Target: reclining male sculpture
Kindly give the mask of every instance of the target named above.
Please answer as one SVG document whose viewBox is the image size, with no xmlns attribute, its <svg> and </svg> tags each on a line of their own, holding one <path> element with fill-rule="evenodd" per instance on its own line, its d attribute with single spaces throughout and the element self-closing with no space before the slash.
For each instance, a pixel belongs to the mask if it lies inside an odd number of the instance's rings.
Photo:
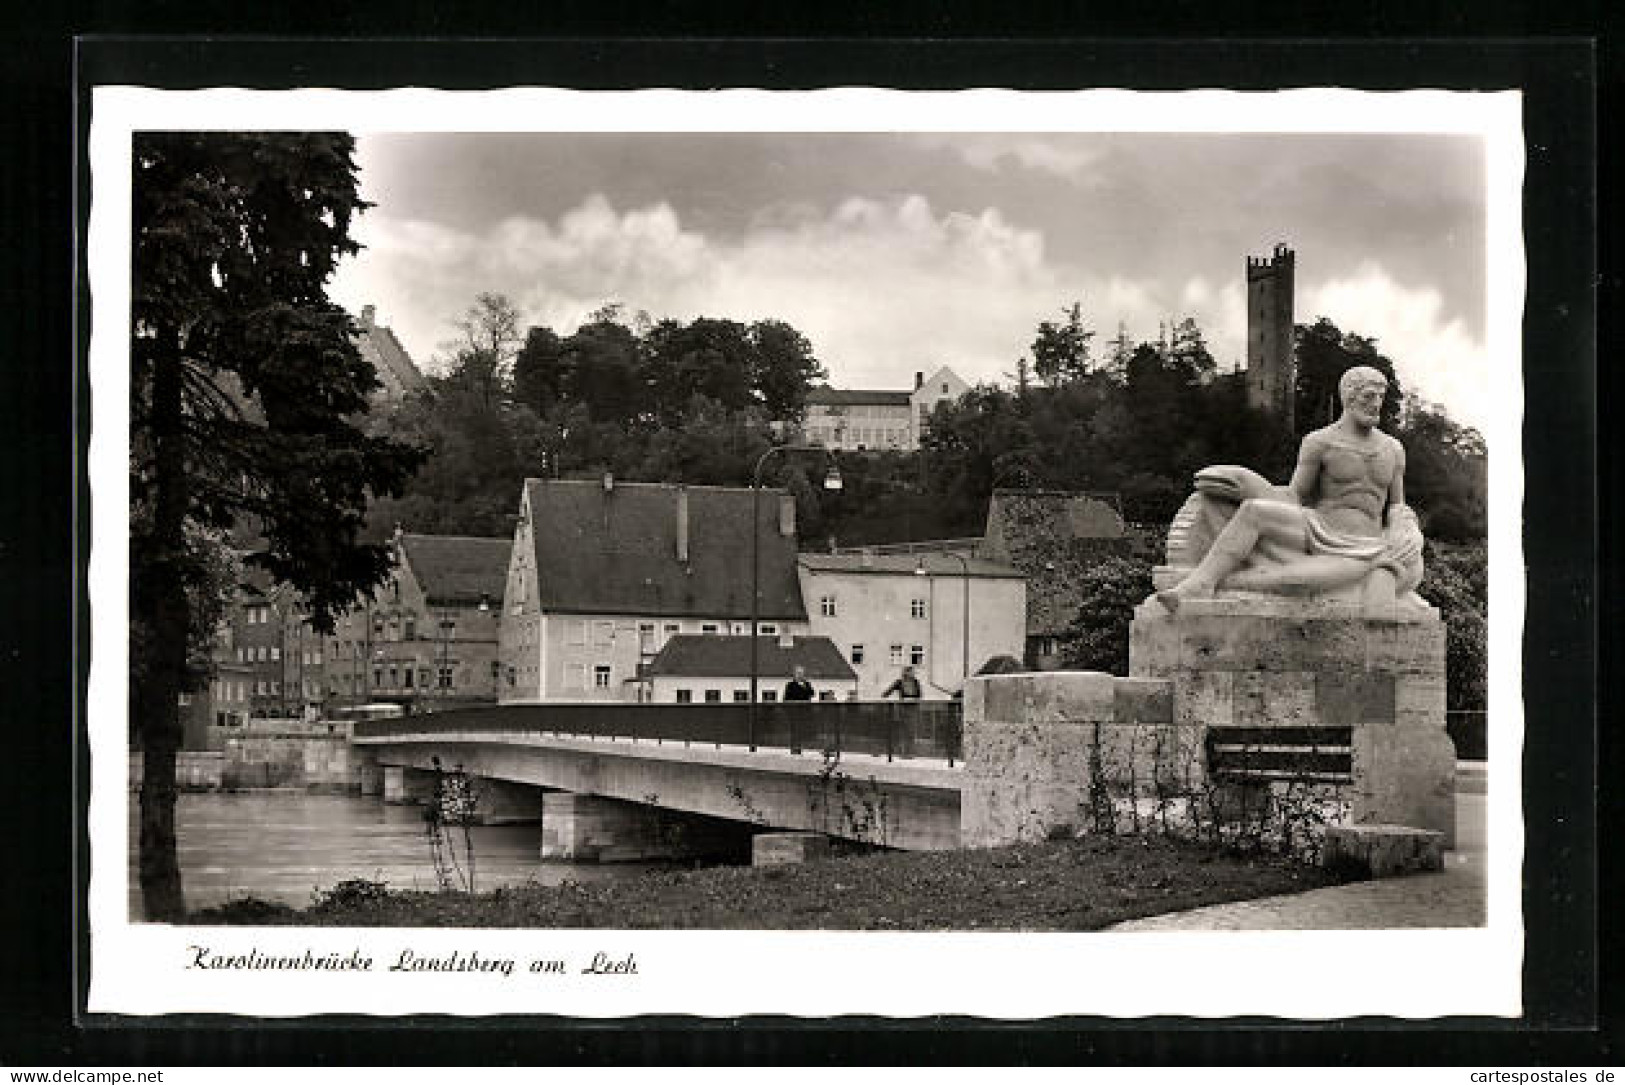
<svg viewBox="0 0 1625 1085">
<path fill-rule="evenodd" d="M 1185 600 L 1213 597 L 1219 588 L 1301 595 L 1322 595 L 1357 587 L 1366 610 L 1393 607 L 1397 601 L 1424 605 L 1411 594 L 1422 578 L 1422 536 L 1414 512 L 1404 503 L 1405 452 L 1399 441 L 1376 428 L 1388 382 L 1380 371 L 1362 366 L 1349 369 L 1338 383 L 1342 414 L 1336 422 L 1305 436 L 1290 484 L 1281 488 L 1242 466 L 1212 466 L 1196 474 L 1196 491 L 1176 515 L 1168 541 L 1169 572 L 1189 571 L 1173 586 L 1157 592 L 1156 599 L 1173 612 Z"/>
</svg>

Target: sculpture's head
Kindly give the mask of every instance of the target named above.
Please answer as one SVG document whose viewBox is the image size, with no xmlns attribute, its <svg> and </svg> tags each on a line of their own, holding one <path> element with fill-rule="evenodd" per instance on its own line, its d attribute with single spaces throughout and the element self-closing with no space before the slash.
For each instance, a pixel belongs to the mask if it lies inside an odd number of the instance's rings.
<svg viewBox="0 0 1625 1085">
<path fill-rule="evenodd" d="M 1345 413 L 1351 416 L 1360 425 L 1375 427 L 1379 422 L 1383 403 L 1388 387 L 1388 380 L 1380 371 L 1368 366 L 1355 366 L 1345 372 L 1339 382 L 1339 398 Z"/>
</svg>

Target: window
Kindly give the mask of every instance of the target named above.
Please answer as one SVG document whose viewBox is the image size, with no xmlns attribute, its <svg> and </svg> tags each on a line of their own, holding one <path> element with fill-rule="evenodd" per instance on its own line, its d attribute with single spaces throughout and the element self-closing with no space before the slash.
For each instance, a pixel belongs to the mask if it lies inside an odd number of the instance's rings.
<svg viewBox="0 0 1625 1085">
<path fill-rule="evenodd" d="M 778 698 L 776 691 L 770 690 L 763 690 L 761 693 L 761 700 L 764 702 L 776 702 Z"/>
<path fill-rule="evenodd" d="M 321 649 L 317 648 L 312 651 L 312 661 L 313 665 L 323 665 L 323 653 Z"/>
<path fill-rule="evenodd" d="M 903 645 L 899 644 L 892 644 L 889 651 L 890 663 L 895 666 L 899 666 L 903 664 L 904 660 L 904 652 Z"/>
<path fill-rule="evenodd" d="M 562 623 L 566 626 L 566 644 L 573 646 L 584 646 L 586 637 L 586 621 L 566 620 Z"/>
<path fill-rule="evenodd" d="M 404 680 L 406 689 L 410 689 L 414 687 L 414 670 L 409 667 L 405 669 Z"/>
<path fill-rule="evenodd" d="M 656 624 L 651 622 L 642 622 L 638 624 L 639 648 L 640 652 L 645 654 L 652 653 L 655 649 L 655 642 Z"/>
<path fill-rule="evenodd" d="M 599 621 L 594 624 L 594 638 L 593 642 L 595 647 L 612 647 L 614 636 L 614 623 L 610 621 Z"/>
<path fill-rule="evenodd" d="M 675 692 L 675 703 L 686 704 L 692 703 L 692 691 L 688 689 L 677 689 Z"/>
<path fill-rule="evenodd" d="M 715 623 L 704 623 L 701 627 L 701 633 L 704 635 L 716 635 L 718 632 L 718 625 Z"/>
<path fill-rule="evenodd" d="M 853 644 L 850 649 L 850 662 L 855 665 L 863 663 L 865 658 L 864 644 Z"/>
<path fill-rule="evenodd" d="M 593 667 L 594 689 L 609 689 L 611 684 L 611 665 L 599 664 Z"/>
<path fill-rule="evenodd" d="M 664 626 L 664 632 L 667 637 L 681 633 L 681 627 L 679 623 L 666 623 Z"/>
<path fill-rule="evenodd" d="M 829 617 L 836 616 L 837 611 L 836 600 L 833 595 L 828 595 L 820 598 L 820 612 L 822 616 Z"/>
<path fill-rule="evenodd" d="M 949 394 L 949 385 L 946 381 L 941 384 L 941 390 L 943 394 Z"/>
<path fill-rule="evenodd" d="M 736 703 L 748 703 L 749 697 L 748 690 L 735 690 L 732 694 L 732 700 Z"/>
<path fill-rule="evenodd" d="M 835 701 L 835 695 L 833 691 L 824 690 L 819 692 L 818 697 L 818 701 Z"/>
<path fill-rule="evenodd" d="M 716 689 L 707 689 L 704 693 L 704 699 L 706 703 L 721 703 L 721 691 Z"/>
<path fill-rule="evenodd" d="M 925 619 L 927 616 L 927 601 L 923 598 L 916 598 L 911 601 L 911 617 L 915 619 Z"/>
<path fill-rule="evenodd" d="M 389 686 L 392 688 L 399 688 L 399 672 L 396 666 L 392 665 L 388 668 Z"/>
<path fill-rule="evenodd" d="M 918 666 L 924 662 L 925 655 L 925 651 L 922 645 L 915 644 L 910 646 L 909 655 L 909 661 L 911 665 Z"/>
<path fill-rule="evenodd" d="M 778 633 L 778 628 L 776 624 L 770 623 L 759 623 L 758 627 L 760 635 L 767 636 L 776 636 Z"/>
<path fill-rule="evenodd" d="M 181 706 L 189 706 L 192 702 L 192 698 L 191 694 L 182 692 L 178 697 L 178 704 Z"/>
<path fill-rule="evenodd" d="M 271 661 L 280 661 L 280 650 L 279 646 L 270 646 L 270 657 Z"/>
<path fill-rule="evenodd" d="M 373 675 L 373 683 L 375 687 L 381 687 L 383 684 L 383 670 L 380 668 L 375 668 Z"/>
<path fill-rule="evenodd" d="M 416 620 L 414 616 L 409 616 L 404 619 L 404 628 L 403 639 L 410 641 L 416 639 Z"/>
</svg>

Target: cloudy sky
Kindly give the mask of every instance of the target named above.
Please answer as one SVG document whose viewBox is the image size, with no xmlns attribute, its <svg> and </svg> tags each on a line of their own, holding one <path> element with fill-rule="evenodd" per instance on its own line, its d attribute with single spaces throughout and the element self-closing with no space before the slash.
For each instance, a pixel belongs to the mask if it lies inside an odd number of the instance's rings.
<svg viewBox="0 0 1625 1085">
<path fill-rule="evenodd" d="M 781 318 L 806 333 L 837 386 L 905 388 L 916 371 L 947 363 L 968 380 L 1005 381 L 1032 340 L 1035 326 L 1077 298 L 1102 342 L 1122 323 L 1136 340 L 1155 338 L 1160 320 L 1194 316 L 1223 369 L 1244 361 L 1244 259 L 1284 240 L 1297 251 L 1297 321 L 1328 316 L 1341 327 L 1376 338 L 1406 384 L 1466 423 L 1481 425 L 1488 412 L 1485 339 L 1485 166 L 1476 137 L 1426 135 L 906 134 L 383 134 L 358 137 L 364 196 L 375 204 L 355 231 L 367 250 L 341 268 L 333 296 L 355 312 L 369 302 L 426 369 L 456 334 L 452 322 L 482 290 L 508 294 L 526 319 L 566 334 L 607 300 L 660 317 Z"/>
</svg>

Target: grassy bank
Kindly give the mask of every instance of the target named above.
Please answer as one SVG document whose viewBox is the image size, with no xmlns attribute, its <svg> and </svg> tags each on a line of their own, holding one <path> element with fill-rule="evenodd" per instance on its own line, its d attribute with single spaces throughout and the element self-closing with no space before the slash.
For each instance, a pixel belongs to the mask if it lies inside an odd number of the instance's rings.
<svg viewBox="0 0 1625 1085">
<path fill-rule="evenodd" d="M 346 883 L 303 910 L 243 899 L 193 914 L 198 923 L 549 928 L 968 930 L 1089 931 L 1130 919 L 1219 903 L 1316 888 L 1336 880 L 1323 870 L 1272 857 L 1235 855 L 1169 840 L 1123 837 L 1092 837 L 1025 846 L 949 852 L 880 852 L 783 867 L 727 867 L 653 872 L 639 877 L 552 886 L 530 885 L 475 894 L 378 891 L 375 883 Z"/>
</svg>

